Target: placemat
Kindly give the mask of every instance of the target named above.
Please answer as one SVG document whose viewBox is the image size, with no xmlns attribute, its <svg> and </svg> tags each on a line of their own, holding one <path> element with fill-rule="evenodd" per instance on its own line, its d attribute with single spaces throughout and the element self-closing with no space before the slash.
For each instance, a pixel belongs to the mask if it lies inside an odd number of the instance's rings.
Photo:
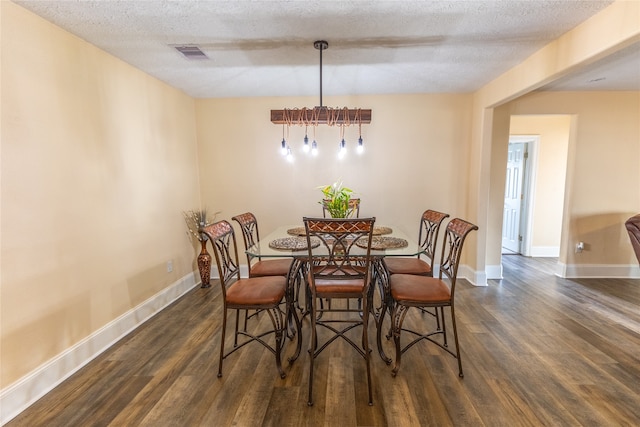
<svg viewBox="0 0 640 427">
<path fill-rule="evenodd" d="M 377 236 L 373 236 L 371 244 L 371 249 L 381 250 L 382 249 L 389 249 L 400 248 L 408 246 L 407 240 L 399 238 L 393 237 Z M 357 241 L 356 245 L 363 248 L 367 248 L 367 238 L 364 238 Z"/>
<path fill-rule="evenodd" d="M 287 230 L 287 234 L 295 236 L 306 236 L 306 230 L 304 226 L 300 227 L 295 227 Z"/>
<path fill-rule="evenodd" d="M 307 243 L 307 239 L 299 237 L 288 237 L 282 238 L 275 239 L 269 242 L 269 247 L 273 249 L 286 250 L 304 250 L 308 248 Z M 320 243 L 318 239 L 311 239 L 311 248 L 319 247 Z"/>
<path fill-rule="evenodd" d="M 392 228 L 384 226 L 374 226 L 373 233 L 373 235 L 380 235 L 391 234 L 393 230 L 392 229 Z"/>
</svg>

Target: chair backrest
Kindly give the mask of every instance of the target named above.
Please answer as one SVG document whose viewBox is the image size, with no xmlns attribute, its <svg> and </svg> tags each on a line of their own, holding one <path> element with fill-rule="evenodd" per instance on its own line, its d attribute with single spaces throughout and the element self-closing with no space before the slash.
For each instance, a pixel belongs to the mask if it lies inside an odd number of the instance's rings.
<svg viewBox="0 0 640 427">
<path fill-rule="evenodd" d="M 436 250 L 440 226 L 445 218 L 449 217 L 448 214 L 432 210 L 426 210 L 422 215 L 420 223 L 419 235 L 418 239 L 419 245 L 423 248 L 424 252 L 418 255 L 418 257 L 425 256 L 429 259 L 429 264 L 433 266 Z"/>
<path fill-rule="evenodd" d="M 628 219 L 625 223 L 626 228 L 629 234 L 630 240 L 636 256 L 640 264 L 640 213 Z"/>
<path fill-rule="evenodd" d="M 233 279 L 240 280 L 240 273 L 236 240 L 233 226 L 227 220 L 223 220 L 205 227 L 202 231 L 208 238 L 212 245 L 219 274 L 223 298 L 226 298 L 226 287 Z"/>
<path fill-rule="evenodd" d="M 350 198 L 348 204 L 347 218 L 359 218 L 360 198 Z M 325 203 L 329 201 L 325 199 L 322 204 L 323 210 L 323 217 L 326 218 L 327 216 L 328 210 Z"/>
<path fill-rule="evenodd" d="M 375 218 L 350 219 L 318 218 L 303 217 L 305 225 L 309 255 L 310 275 L 312 290 L 314 279 L 337 280 L 343 280 L 364 279 L 365 287 L 369 284 L 371 265 L 371 245 Z M 319 241 L 320 245 L 316 245 L 314 241 Z"/>
<path fill-rule="evenodd" d="M 244 243 L 245 251 L 259 242 L 259 232 L 256 216 L 250 212 L 247 212 L 233 217 L 231 218 L 238 223 L 241 229 Z M 251 269 L 251 260 L 255 257 L 246 253 L 248 269 Z"/>
<path fill-rule="evenodd" d="M 472 231 L 478 229 L 477 226 L 459 218 L 453 218 L 447 225 L 445 232 L 442 248 L 441 263 L 440 265 L 439 278 L 442 279 L 443 275 L 447 276 L 451 283 L 451 293 L 452 299 L 454 294 L 458 268 L 461 256 L 463 244 L 468 234 Z"/>
</svg>

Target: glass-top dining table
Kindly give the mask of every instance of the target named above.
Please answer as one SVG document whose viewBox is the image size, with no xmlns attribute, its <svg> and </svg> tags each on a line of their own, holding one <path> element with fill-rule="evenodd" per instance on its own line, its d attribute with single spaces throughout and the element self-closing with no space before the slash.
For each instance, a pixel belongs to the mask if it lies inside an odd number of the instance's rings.
<svg viewBox="0 0 640 427">
<path fill-rule="evenodd" d="M 279 226 L 246 251 L 251 256 L 268 258 L 279 257 L 304 258 L 308 256 L 304 226 L 292 226 Z M 377 258 L 391 257 L 396 256 L 401 257 L 416 256 L 424 251 L 415 240 L 396 228 L 384 226 L 374 226 L 374 237 L 372 243 L 371 255 Z"/>
<path fill-rule="evenodd" d="M 380 356 L 387 364 L 392 362 L 385 354 L 382 347 L 381 336 L 382 321 L 389 306 L 390 299 L 388 282 L 389 276 L 384 260 L 387 257 L 412 257 L 424 252 L 423 248 L 418 244 L 417 240 L 409 237 L 396 227 L 382 226 L 374 226 L 371 252 L 373 272 L 372 277 L 375 285 L 372 290 L 373 294 L 372 314 L 374 317 L 377 330 L 377 344 Z M 299 300 L 301 284 L 305 282 L 306 260 L 309 254 L 304 226 L 291 225 L 278 227 L 255 244 L 247 249 L 246 253 L 252 257 L 265 258 L 292 258 L 292 262 L 288 277 L 288 285 L 299 310 L 304 313 L 305 308 L 300 306 Z M 293 313 L 296 323 L 298 322 L 297 315 Z"/>
</svg>

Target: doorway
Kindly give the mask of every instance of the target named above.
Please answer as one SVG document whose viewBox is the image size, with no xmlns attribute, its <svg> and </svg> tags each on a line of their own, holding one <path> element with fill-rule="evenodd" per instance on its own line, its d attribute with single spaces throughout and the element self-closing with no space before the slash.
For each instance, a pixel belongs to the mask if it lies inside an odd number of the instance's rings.
<svg viewBox="0 0 640 427">
<path fill-rule="evenodd" d="M 530 228 L 529 224 L 532 189 L 534 182 L 531 175 L 535 169 L 535 154 L 539 136 L 510 136 L 508 148 L 503 216 L 502 239 L 502 255 L 519 254 L 528 255 Z"/>
</svg>

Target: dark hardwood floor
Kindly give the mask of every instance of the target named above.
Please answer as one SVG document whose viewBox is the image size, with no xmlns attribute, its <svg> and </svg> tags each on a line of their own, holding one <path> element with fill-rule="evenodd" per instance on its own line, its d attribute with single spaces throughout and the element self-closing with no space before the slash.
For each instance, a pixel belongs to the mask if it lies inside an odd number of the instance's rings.
<svg viewBox="0 0 640 427">
<path fill-rule="evenodd" d="M 281 379 L 276 373 L 273 355 L 255 343 L 224 360 L 224 377 L 216 378 L 221 322 L 219 288 L 195 289 L 133 332 L 10 422 L 6 426 L 262 426 L 334 425 L 345 426 L 629 426 L 640 426 L 640 280 L 609 279 L 569 280 L 552 276 L 554 260 L 504 256 L 504 280 L 491 280 L 488 287 L 475 287 L 461 280 L 455 299 L 465 378 L 458 378 L 456 360 L 430 343 L 422 342 L 404 354 L 402 367 L 396 378 L 373 350 L 372 359 L 374 406 L 367 406 L 365 363 L 351 348 L 338 341 L 317 358 L 314 407 L 307 407 L 308 355 L 305 351 L 292 366 L 286 366 L 287 378 Z M 430 316 L 413 312 L 405 323 L 432 322 Z M 308 346 L 308 321 L 304 322 L 303 350 Z M 268 316 L 261 315 L 253 325 L 264 326 Z M 371 324 L 370 345 L 375 345 L 374 328 Z M 391 342 L 385 342 L 387 354 L 393 355 Z M 295 346 L 288 342 L 286 350 L 289 355 Z"/>
</svg>

